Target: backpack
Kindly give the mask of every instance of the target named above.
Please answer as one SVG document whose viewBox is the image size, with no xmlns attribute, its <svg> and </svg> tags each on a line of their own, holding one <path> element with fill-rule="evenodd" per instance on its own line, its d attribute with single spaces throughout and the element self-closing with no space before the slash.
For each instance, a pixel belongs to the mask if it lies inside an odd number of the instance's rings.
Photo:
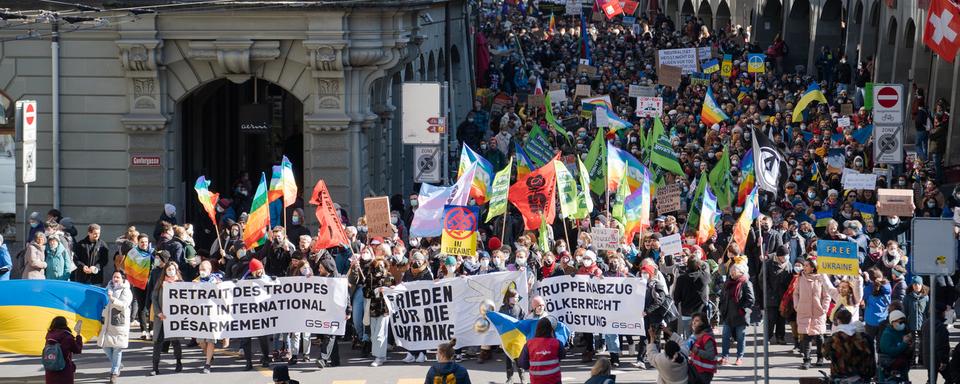
<svg viewBox="0 0 960 384">
<path fill-rule="evenodd" d="M 433 379 L 433 384 L 458 384 L 454 373 L 452 372 L 445 375 L 441 374 L 436 374 Z"/>
<path fill-rule="evenodd" d="M 59 342 L 54 339 L 48 339 L 42 351 L 42 365 L 45 371 L 52 371 L 56 372 L 61 371 L 66 367 L 66 362 Z"/>
</svg>

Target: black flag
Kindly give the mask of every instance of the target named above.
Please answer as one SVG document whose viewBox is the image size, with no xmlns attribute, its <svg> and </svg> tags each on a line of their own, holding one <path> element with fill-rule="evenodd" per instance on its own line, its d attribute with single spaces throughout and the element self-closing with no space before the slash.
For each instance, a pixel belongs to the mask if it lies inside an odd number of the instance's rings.
<svg viewBox="0 0 960 384">
<path fill-rule="evenodd" d="M 769 138 L 759 132 L 754 127 L 753 132 L 753 144 L 754 166 L 756 175 L 757 183 L 760 189 L 772 192 L 776 195 L 780 186 L 784 185 L 788 176 L 787 165 L 785 157 Z"/>
</svg>

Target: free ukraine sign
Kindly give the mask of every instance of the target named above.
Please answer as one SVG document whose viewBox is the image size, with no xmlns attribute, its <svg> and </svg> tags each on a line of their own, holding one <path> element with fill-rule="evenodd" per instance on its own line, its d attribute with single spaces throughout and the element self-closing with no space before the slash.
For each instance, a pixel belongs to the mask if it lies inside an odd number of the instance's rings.
<svg viewBox="0 0 960 384">
<path fill-rule="evenodd" d="M 848 241 L 839 241 L 817 240 L 817 260 L 818 272 L 825 274 L 855 276 L 859 274 L 859 261 L 856 243 Z"/>
<path fill-rule="evenodd" d="M 476 256 L 477 237 L 477 233 L 479 218 L 479 207 L 475 206 L 444 205 L 443 226 L 441 245 L 441 252 L 448 255 Z"/>
</svg>

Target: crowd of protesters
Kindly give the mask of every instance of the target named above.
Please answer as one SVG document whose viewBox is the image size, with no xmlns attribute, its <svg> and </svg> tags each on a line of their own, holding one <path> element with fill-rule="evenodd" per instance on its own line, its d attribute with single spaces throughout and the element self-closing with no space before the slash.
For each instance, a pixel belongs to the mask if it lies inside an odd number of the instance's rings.
<svg viewBox="0 0 960 384">
<path fill-rule="evenodd" d="M 110 358 L 112 379 L 120 374 L 120 354 L 131 329 L 139 329 L 141 339 L 154 339 L 152 374 L 158 374 L 164 344 L 173 344 L 177 371 L 182 370 L 180 341 L 163 337 L 162 327 L 150 326 L 163 318 L 158 292 L 165 283 L 180 281 L 211 282 L 291 276 L 347 277 L 351 287 L 350 327 L 344 339 L 379 366 L 385 363 L 390 345 L 389 312 L 379 288 L 414 281 L 426 281 L 504 271 L 526 271 L 530 282 L 561 275 L 646 277 L 646 336 L 580 335 L 565 347 L 545 339 L 529 345 L 561 357 L 577 351 L 583 362 L 592 362 L 599 347 L 611 356 L 598 362 L 593 376 L 603 378 L 629 354 L 634 368 L 658 370 L 662 383 L 709 382 L 722 365 L 743 365 L 746 327 L 764 319 L 771 344 L 793 344 L 800 369 L 829 364 L 834 377 L 904 378 L 909 368 L 932 363 L 948 382 L 960 379 L 960 369 L 948 342 L 946 327 L 953 322 L 958 291 L 954 275 L 931 280 L 910 274 L 909 218 L 864 212 L 861 208 L 878 203 L 875 189 L 844 190 L 839 169 L 826 163 L 827 154 L 842 152 L 843 166 L 863 173 L 878 172 L 877 187 L 914 190 L 917 217 L 952 217 L 960 206 L 960 190 L 944 191 L 943 159 L 949 115 L 947 100 L 927 101 L 922 88 L 912 87 L 911 110 L 918 141 L 916 154 L 901 165 L 875 164 L 871 138 L 855 137 L 854 132 L 873 123 L 863 104 L 864 83 L 870 79 L 874 61 L 850 62 L 841 47 L 824 47 L 813 71 L 785 66 L 795 54 L 779 36 L 769 48 L 753 44 L 747 29 L 729 25 L 709 26 L 693 15 L 674 20 L 654 10 L 637 12 L 636 26 L 587 14 L 585 29 L 579 18 L 529 2 L 479 7 L 477 95 L 473 108 L 456 130 L 458 142 L 475 149 L 500 170 L 537 125 L 547 134 L 549 143 L 563 155 L 585 155 L 594 138 L 607 132 L 583 116 L 574 94 L 577 85 L 588 84 L 593 95 L 609 95 L 616 113 L 634 126 L 609 138 L 612 144 L 644 159 L 641 137 L 652 128 L 653 119 L 636 117 L 629 85 L 652 86 L 663 100 L 662 120 L 685 175 L 664 174 L 665 182 L 679 184 L 683 199 L 679 212 L 653 218 L 650 228 L 615 251 L 598 250 L 591 242 L 590 227 L 620 227 L 609 212 L 607 196 L 591 194 L 596 206 L 588 220 L 556 220 L 553 227 L 555 242 L 546 250 L 538 244 L 536 231 L 523 231 L 523 219 L 516 209 L 480 227 L 477 256 L 459 257 L 440 253 L 440 239 L 411 237 L 408 230 L 418 207 L 417 195 L 391 197 L 393 237 L 368 237 L 364 217 L 352 219 L 338 207 L 351 243 L 313 253 L 302 208 L 292 209 L 289 221 L 270 230 L 268 243 L 257 250 L 245 250 L 241 236 L 250 181 L 238 180 L 233 199 L 223 198 L 217 208 L 221 242 L 195 244 L 192 224 L 180 224 L 175 206 L 167 204 L 151 234 L 132 227 L 111 245 L 100 238 L 100 227 L 92 223 L 81 240 L 71 220 L 53 210 L 43 220 L 36 212 L 29 217 L 31 242 L 0 278 L 59 279 L 107 286 L 111 305 L 132 312 L 133 324 L 108 324 L 102 345 Z M 769 137 L 788 158 L 789 179 L 777 193 L 761 193 L 760 215 L 742 249 L 732 240 L 733 226 L 743 208 L 735 201 L 721 210 L 715 235 L 696 245 L 697 223 L 686 223 L 696 187 L 728 150 L 734 191 L 747 177 L 740 171 L 754 131 Z M 733 57 L 732 75 L 712 74 L 706 84 L 695 84 L 685 75 L 679 88 L 659 85 L 655 63 L 658 49 L 709 46 Z M 284 334 L 258 338 L 259 363 L 315 361 L 320 366 L 340 365 L 338 337 L 303 334 Z M 818 272 L 817 241 L 821 239 L 855 242 L 862 275 L 832 276 Z M 525 104 L 538 85 L 557 84 L 568 98 L 553 108 L 559 120 L 579 119 L 567 138 L 546 123 L 543 106 Z M 121 259 L 132 251 L 152 256 L 152 272 L 146 289 L 131 288 L 124 278 Z M 506 358 L 507 379 L 559 384 L 561 376 L 531 367 L 530 356 L 517 361 Z M 453 342 L 440 349 L 441 373 L 466 374 L 450 363 L 475 354 L 481 363 L 494 357 L 488 349 L 454 348 Z M 547 318 L 542 299 L 534 298 L 529 308 L 508 297 L 500 311 L 519 318 Z M 829 100 L 806 108 L 800 123 L 793 123 L 793 106 L 814 81 Z M 700 111 L 708 86 L 729 119 L 710 126 L 700 121 Z M 231 340 L 192 340 L 204 351 L 203 372 L 211 372 L 215 344 L 230 345 Z M 665 256 L 660 250 L 660 238 L 678 233 L 684 238 L 683 253 Z M 747 73 L 747 53 L 766 53 L 766 73 Z M 253 367 L 253 339 L 240 339 L 247 370 Z M 404 363 L 424 363 L 426 351 L 407 351 Z M 853 105 L 849 127 L 839 127 L 842 108 Z M 577 70 L 581 58 L 597 69 L 595 76 Z M 548 339 L 550 322 L 540 321 L 536 337 Z M 936 335 L 935 356 L 929 354 L 929 331 Z M 109 262 L 118 271 L 105 281 L 103 272 Z M 929 302 L 929 286 L 937 285 L 936 301 Z M 935 323 L 925 321 L 933 310 Z"/>
</svg>

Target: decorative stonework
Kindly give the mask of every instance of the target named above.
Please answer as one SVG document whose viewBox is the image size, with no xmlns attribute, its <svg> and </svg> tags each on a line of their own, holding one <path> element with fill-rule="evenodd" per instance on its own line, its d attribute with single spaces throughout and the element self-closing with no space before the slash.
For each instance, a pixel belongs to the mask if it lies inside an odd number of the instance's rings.
<svg viewBox="0 0 960 384">
<path fill-rule="evenodd" d="M 313 121 L 307 120 L 309 116 L 305 118 L 305 123 L 306 131 L 312 133 L 339 132 L 347 131 L 349 125 L 349 121 L 326 121 L 322 120 L 318 121 Z"/>
<path fill-rule="evenodd" d="M 340 108 L 340 79 L 326 79 L 322 78 L 317 80 L 317 92 L 319 99 L 319 107 L 322 109 L 336 109 Z"/>
<path fill-rule="evenodd" d="M 121 118 L 121 123 L 128 132 L 135 133 L 158 133 L 165 130 L 168 122 L 168 119 L 160 115 L 134 115 L 130 114 Z"/>
<path fill-rule="evenodd" d="M 162 41 L 158 40 L 121 40 L 116 42 L 119 49 L 119 58 L 124 70 L 131 72 L 138 72 L 155 71 L 157 68 L 157 63 L 161 60 L 160 56 Z"/>
<path fill-rule="evenodd" d="M 240 40 L 190 41 L 187 57 L 199 61 L 215 61 L 222 68 L 229 79 L 236 82 L 243 82 L 251 76 L 253 66 L 253 62 L 274 60 L 280 57 L 280 42 L 276 40 L 269 41 L 263 40 L 247 40 Z"/>
</svg>

